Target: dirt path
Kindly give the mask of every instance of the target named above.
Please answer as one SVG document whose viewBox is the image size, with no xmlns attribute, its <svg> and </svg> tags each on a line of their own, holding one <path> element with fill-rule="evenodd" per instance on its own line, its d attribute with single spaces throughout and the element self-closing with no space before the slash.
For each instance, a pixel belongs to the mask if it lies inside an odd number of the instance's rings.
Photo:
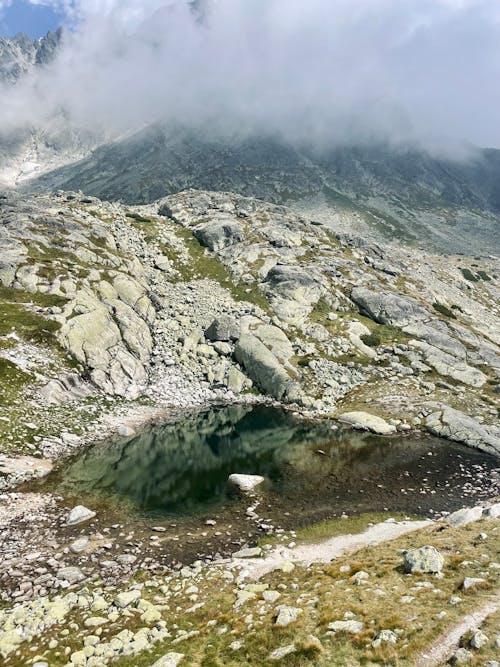
<svg viewBox="0 0 500 667">
<path fill-rule="evenodd" d="M 475 630 L 483 623 L 486 618 L 500 609 L 500 591 L 497 591 L 493 598 L 479 609 L 463 618 L 460 623 L 447 629 L 417 660 L 416 667 L 437 667 L 445 664 L 457 646 L 462 635 L 470 630 Z"/>
<path fill-rule="evenodd" d="M 284 560 L 303 565 L 308 565 L 314 562 L 320 562 L 327 563 L 334 559 L 368 546 L 376 545 L 399 537 L 404 534 L 424 528 L 432 524 L 430 520 L 417 521 L 385 522 L 373 525 L 362 533 L 337 536 L 319 543 L 302 545 L 292 548 L 281 546 L 277 547 L 268 553 L 264 558 L 254 559 L 233 559 L 233 565 L 243 565 L 250 579 L 257 580 L 269 572 L 277 568 Z"/>
</svg>

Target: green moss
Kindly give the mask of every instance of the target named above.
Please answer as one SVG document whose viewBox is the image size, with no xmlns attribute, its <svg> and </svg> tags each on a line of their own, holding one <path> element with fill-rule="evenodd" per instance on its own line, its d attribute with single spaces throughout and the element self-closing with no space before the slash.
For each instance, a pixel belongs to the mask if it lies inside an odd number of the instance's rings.
<svg viewBox="0 0 500 667">
<path fill-rule="evenodd" d="M 438 302 L 434 302 L 432 305 L 435 310 L 441 314 L 449 318 L 453 319 L 457 319 L 455 313 L 454 315 L 453 311 L 443 304 L 442 304 Z"/>
<path fill-rule="evenodd" d="M 491 277 L 483 270 L 479 270 L 477 273 L 480 278 L 485 281 L 491 281 Z"/>
<path fill-rule="evenodd" d="M 152 220 L 151 218 L 143 216 L 141 214 L 133 212 L 126 212 L 126 217 L 134 220 L 138 222 L 150 223 Z"/>
<path fill-rule="evenodd" d="M 364 334 L 360 336 L 361 341 L 366 345 L 370 347 L 377 347 L 381 344 L 381 340 L 380 336 L 376 333 L 371 333 L 369 334 Z"/>
</svg>

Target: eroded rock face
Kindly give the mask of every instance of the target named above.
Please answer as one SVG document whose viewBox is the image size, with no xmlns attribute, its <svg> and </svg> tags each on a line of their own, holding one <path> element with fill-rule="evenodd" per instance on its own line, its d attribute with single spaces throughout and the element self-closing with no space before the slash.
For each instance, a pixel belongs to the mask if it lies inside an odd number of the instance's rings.
<svg viewBox="0 0 500 667">
<path fill-rule="evenodd" d="M 392 292 L 371 290 L 365 287 L 354 287 L 351 292 L 351 298 L 359 307 L 362 312 L 378 323 L 383 324 L 389 324 L 402 327 L 429 317 L 429 313 L 416 299 Z"/>
</svg>

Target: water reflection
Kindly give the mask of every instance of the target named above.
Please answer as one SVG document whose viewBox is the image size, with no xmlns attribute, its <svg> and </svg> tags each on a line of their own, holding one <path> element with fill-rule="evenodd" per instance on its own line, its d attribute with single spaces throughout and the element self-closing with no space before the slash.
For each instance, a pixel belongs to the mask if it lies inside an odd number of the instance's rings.
<svg viewBox="0 0 500 667">
<path fill-rule="evenodd" d="M 179 423 L 151 428 L 129 440 L 94 447 L 81 455 L 59 475 L 58 490 L 81 495 L 92 494 L 123 499 L 140 511 L 175 516 L 193 514 L 228 498 L 227 477 L 234 472 L 260 474 L 268 479 L 268 493 L 281 503 L 294 502 L 298 505 L 333 503 L 337 498 L 355 497 L 365 493 L 365 502 L 370 503 L 370 494 L 383 492 L 382 505 L 387 497 L 400 492 L 402 483 L 410 479 L 413 485 L 450 486 L 451 478 L 459 485 L 464 457 L 472 463 L 480 458 L 477 453 L 433 438 L 385 438 L 345 429 L 333 431 L 328 423 L 309 423 L 282 411 L 267 407 L 234 406 L 220 409 L 212 409 L 185 419 Z M 431 465 L 424 459 L 429 450 L 433 455 Z"/>
</svg>

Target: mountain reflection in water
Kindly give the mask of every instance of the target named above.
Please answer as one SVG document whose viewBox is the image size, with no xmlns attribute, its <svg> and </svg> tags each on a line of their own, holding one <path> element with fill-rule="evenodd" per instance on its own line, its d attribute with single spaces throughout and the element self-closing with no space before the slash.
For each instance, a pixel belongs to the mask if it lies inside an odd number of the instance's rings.
<svg viewBox="0 0 500 667">
<path fill-rule="evenodd" d="M 339 498 L 366 492 L 368 503 L 370 490 L 384 487 L 386 496 L 395 495 L 410 477 L 412 485 L 426 484 L 448 486 L 455 475 L 457 484 L 461 473 L 460 462 L 468 458 L 484 463 L 485 456 L 459 446 L 432 438 L 400 437 L 381 437 L 344 428 L 332 430 L 330 423 L 305 421 L 283 411 L 269 407 L 232 406 L 213 409 L 188 417 L 177 423 L 153 427 L 130 439 L 106 445 L 97 445 L 83 453 L 58 475 L 58 491 L 79 494 L 93 494 L 125 501 L 138 511 L 169 516 L 190 515 L 226 500 L 230 493 L 226 480 L 231 473 L 261 474 L 267 478 L 267 491 L 284 502 L 328 504 Z M 432 463 L 424 458 L 432 450 Z"/>
</svg>

